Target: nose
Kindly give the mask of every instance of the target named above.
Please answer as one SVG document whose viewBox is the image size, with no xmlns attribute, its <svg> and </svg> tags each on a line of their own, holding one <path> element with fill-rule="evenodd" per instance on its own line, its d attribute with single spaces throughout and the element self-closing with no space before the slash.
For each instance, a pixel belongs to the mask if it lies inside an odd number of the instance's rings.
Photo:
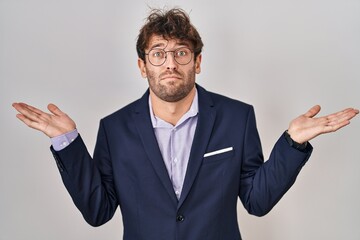
<svg viewBox="0 0 360 240">
<path fill-rule="evenodd" d="M 177 64 L 178 64 L 175 59 L 174 52 L 167 52 L 166 55 L 165 66 L 166 64 L 167 69 L 175 69 L 177 68 Z"/>
</svg>

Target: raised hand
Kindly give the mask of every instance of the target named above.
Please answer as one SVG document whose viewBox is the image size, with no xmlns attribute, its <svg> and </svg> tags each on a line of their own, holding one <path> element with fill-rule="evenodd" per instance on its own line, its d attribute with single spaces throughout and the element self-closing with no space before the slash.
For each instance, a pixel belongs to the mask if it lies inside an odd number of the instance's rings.
<svg viewBox="0 0 360 240">
<path fill-rule="evenodd" d="M 316 115 L 320 112 L 321 108 L 318 104 L 317 106 L 312 107 L 309 111 L 293 120 L 291 122 L 289 126 L 288 132 L 293 140 L 299 143 L 303 143 L 308 141 L 312 139 L 321 134 L 327 133 L 334 132 L 343 127 L 349 124 L 351 119 L 356 116 L 360 112 L 357 109 L 349 108 L 343 110 L 326 116 L 315 118 Z"/>
<path fill-rule="evenodd" d="M 28 105 L 24 103 L 13 103 L 12 106 L 20 113 L 15 116 L 31 128 L 38 130 L 42 132 L 49 137 L 53 137 L 58 136 L 71 131 L 75 129 L 76 125 L 74 121 L 66 114 L 59 109 L 56 105 L 52 104 L 48 104 L 48 110 L 52 113 L 46 113 L 32 106 Z"/>
</svg>

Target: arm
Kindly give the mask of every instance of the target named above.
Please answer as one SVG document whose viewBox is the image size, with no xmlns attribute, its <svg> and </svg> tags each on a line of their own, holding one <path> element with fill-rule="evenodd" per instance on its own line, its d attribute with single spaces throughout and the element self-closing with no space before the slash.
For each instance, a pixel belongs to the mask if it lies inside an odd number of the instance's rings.
<svg viewBox="0 0 360 240">
<path fill-rule="evenodd" d="M 251 110 L 247 124 L 248 133 L 245 135 L 244 160 L 242 168 L 240 193 L 239 195 L 245 207 L 250 214 L 261 216 L 267 214 L 294 183 L 299 172 L 310 156 L 312 149 L 311 145 L 307 144 L 305 148 L 300 150 L 290 146 L 284 135 L 279 138 L 272 151 L 268 161 L 263 164 L 262 159 L 260 140 L 257 133 L 254 114 Z M 300 143 L 304 143 L 312 139 L 321 134 L 335 131 L 347 125 L 351 119 L 359 113 L 359 111 L 351 108 L 323 117 L 313 118 L 320 110 L 320 106 L 315 106 L 306 113 L 291 121 L 288 131 L 294 141 Z"/>
<path fill-rule="evenodd" d="M 96 149 L 101 148 L 103 153 L 100 157 L 95 150 L 94 160 L 90 155 L 80 135 L 67 147 L 60 151 L 55 151 L 52 147 L 51 150 L 58 166 L 63 182 L 77 208 L 78 208 L 87 222 L 93 226 L 99 226 L 105 223 L 112 218 L 118 205 L 117 198 L 113 181 L 112 168 L 106 141 L 106 135 L 101 123 L 100 126 L 96 145 Z"/>
<path fill-rule="evenodd" d="M 79 135 L 72 143 L 59 151 L 55 151 L 53 147 L 50 147 L 56 162 L 65 186 L 70 194 L 75 204 L 81 212 L 88 223 L 94 226 L 100 225 L 112 218 L 117 206 L 117 200 L 113 186 L 110 165 L 102 166 L 93 161 L 82 139 Z M 24 103 L 14 103 L 13 107 L 20 113 L 16 116 L 29 127 L 42 132 L 49 137 L 56 138 L 65 134 L 70 133 L 76 129 L 76 124 L 70 117 L 53 104 L 48 104 L 48 110 L 52 113 L 46 113 L 36 108 Z M 104 131 L 100 127 L 97 144 L 103 146 L 106 138 Z M 107 163 L 108 159 L 100 159 Z"/>
</svg>

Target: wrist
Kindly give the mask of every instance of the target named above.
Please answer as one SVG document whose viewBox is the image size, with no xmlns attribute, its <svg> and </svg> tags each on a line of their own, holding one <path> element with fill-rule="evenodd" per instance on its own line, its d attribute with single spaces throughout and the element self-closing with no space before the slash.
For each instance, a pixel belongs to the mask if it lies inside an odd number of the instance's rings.
<svg viewBox="0 0 360 240">
<path fill-rule="evenodd" d="M 291 135 L 287 129 L 284 133 L 285 138 L 291 147 L 292 147 L 301 151 L 305 150 L 307 146 L 307 142 L 304 142 L 300 143 L 294 140 L 291 136 Z"/>
<path fill-rule="evenodd" d="M 59 151 L 63 149 L 69 145 L 76 139 L 79 134 L 77 130 L 78 129 L 75 129 L 71 131 L 56 137 L 50 138 L 52 145 L 55 151 Z"/>
</svg>

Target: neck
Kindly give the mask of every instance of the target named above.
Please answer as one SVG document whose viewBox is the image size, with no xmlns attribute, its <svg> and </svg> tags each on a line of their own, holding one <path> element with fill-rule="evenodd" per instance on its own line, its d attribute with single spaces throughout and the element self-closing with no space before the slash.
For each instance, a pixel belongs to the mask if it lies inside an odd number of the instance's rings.
<svg viewBox="0 0 360 240">
<path fill-rule="evenodd" d="M 195 95 L 196 90 L 195 86 L 188 95 L 184 98 L 179 101 L 175 102 L 167 102 L 158 98 L 150 89 L 150 98 L 152 105 L 152 109 L 155 115 L 156 116 L 169 123 L 175 126 L 176 124 L 181 118 L 190 108 Z"/>
</svg>

